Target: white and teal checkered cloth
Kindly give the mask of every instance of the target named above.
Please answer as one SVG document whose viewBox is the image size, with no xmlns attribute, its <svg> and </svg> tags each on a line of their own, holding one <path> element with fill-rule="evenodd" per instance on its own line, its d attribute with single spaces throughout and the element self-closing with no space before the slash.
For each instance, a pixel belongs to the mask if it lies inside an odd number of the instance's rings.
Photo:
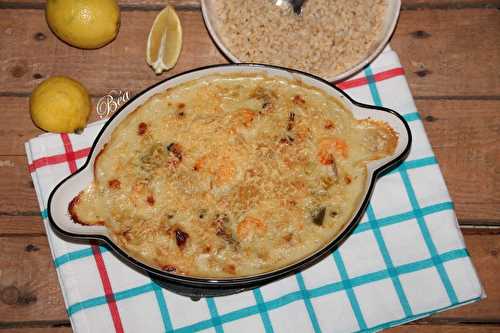
<svg viewBox="0 0 500 333">
<path fill-rule="evenodd" d="M 397 55 L 388 48 L 366 70 L 350 80 L 340 84 L 354 99 L 369 104 L 382 105 L 400 112 L 409 122 L 414 138 L 411 154 L 402 165 L 379 180 L 366 214 L 352 235 L 339 249 L 314 266 L 302 272 L 258 289 L 227 297 L 203 299 L 195 302 L 162 289 L 147 277 L 135 271 L 119 260 L 103 246 L 66 242 L 57 237 L 47 224 L 46 205 L 50 192 L 58 182 L 84 163 L 91 144 L 102 126 L 102 122 L 90 125 L 82 135 L 65 135 L 45 134 L 29 141 L 26 146 L 30 167 L 60 283 L 73 329 L 77 332 L 190 332 L 194 331 L 217 332 L 332 332 L 375 331 L 398 325 L 447 309 L 479 300 L 485 296 L 465 246 L 443 178 L 416 109 Z"/>
</svg>

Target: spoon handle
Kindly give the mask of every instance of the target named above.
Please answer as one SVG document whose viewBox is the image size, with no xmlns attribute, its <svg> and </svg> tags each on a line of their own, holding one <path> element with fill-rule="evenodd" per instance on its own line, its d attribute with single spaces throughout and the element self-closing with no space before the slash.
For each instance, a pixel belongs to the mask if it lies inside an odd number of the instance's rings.
<svg viewBox="0 0 500 333">
<path fill-rule="evenodd" d="M 302 7 L 305 0 L 290 0 L 290 3 L 292 7 L 295 14 L 300 15 L 301 13 Z"/>
</svg>

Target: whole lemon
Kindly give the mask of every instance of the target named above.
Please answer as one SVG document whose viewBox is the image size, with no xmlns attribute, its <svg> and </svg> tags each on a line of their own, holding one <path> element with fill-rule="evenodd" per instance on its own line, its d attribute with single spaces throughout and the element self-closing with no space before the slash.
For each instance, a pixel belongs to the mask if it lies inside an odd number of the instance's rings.
<svg viewBox="0 0 500 333">
<path fill-rule="evenodd" d="M 93 49 L 101 47 L 112 41 L 116 36 L 118 32 L 120 24 L 120 10 L 117 4 L 116 0 L 48 0 L 46 7 L 46 16 L 48 24 L 54 33 L 61 39 L 71 45 L 79 48 L 88 49 Z"/>
<path fill-rule="evenodd" d="M 41 83 L 33 92 L 30 99 L 30 110 L 32 119 L 37 126 L 44 130 L 52 132 L 67 133 L 80 132 L 85 126 L 91 111 L 91 101 L 87 90 L 78 82 L 70 78 L 62 76 L 56 76 L 48 79 Z"/>
</svg>

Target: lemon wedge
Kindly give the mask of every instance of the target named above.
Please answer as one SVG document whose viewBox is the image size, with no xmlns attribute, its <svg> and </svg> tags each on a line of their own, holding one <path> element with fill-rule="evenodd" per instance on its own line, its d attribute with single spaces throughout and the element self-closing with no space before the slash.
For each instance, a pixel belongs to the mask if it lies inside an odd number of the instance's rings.
<svg viewBox="0 0 500 333">
<path fill-rule="evenodd" d="M 173 7 L 168 6 L 158 14 L 153 24 L 148 37 L 146 61 L 154 70 L 156 74 L 161 74 L 164 70 L 168 70 L 175 66 L 180 54 L 182 47 L 182 27 L 178 16 Z"/>
</svg>

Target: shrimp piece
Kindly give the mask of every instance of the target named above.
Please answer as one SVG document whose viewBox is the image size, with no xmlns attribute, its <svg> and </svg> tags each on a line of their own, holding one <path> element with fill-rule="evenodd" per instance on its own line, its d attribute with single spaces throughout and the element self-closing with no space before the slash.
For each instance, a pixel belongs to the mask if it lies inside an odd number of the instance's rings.
<svg viewBox="0 0 500 333">
<path fill-rule="evenodd" d="M 231 181 L 231 179 L 235 176 L 236 170 L 236 166 L 234 162 L 225 154 L 220 156 L 216 156 L 215 154 L 209 154 L 201 157 L 196 161 L 193 167 L 193 171 L 200 172 L 204 171 L 213 176 L 215 186 L 221 186 Z"/>
<path fill-rule="evenodd" d="M 335 141 L 335 145 L 336 149 L 341 155 L 342 157 L 347 158 L 348 154 L 348 146 L 346 142 L 344 140 L 340 139 L 336 139 Z"/>
<path fill-rule="evenodd" d="M 218 157 L 219 158 L 212 159 L 208 157 L 201 163 L 205 165 L 205 160 L 208 167 L 208 171 L 214 178 L 214 182 L 216 186 L 221 186 L 229 182 L 234 176 L 236 172 L 236 167 L 234 163 L 227 155 L 223 155 Z"/>
<path fill-rule="evenodd" d="M 233 112 L 235 113 L 232 116 L 231 122 L 231 126 L 228 129 L 229 134 L 234 135 L 238 133 L 240 129 L 250 128 L 254 120 L 255 116 L 255 112 L 249 109 L 245 108 Z"/>
<path fill-rule="evenodd" d="M 263 221 L 259 219 L 248 216 L 242 221 L 238 224 L 236 232 L 237 236 L 240 240 L 248 239 L 252 239 L 256 235 L 262 236 L 267 230 L 267 224 Z"/>
<path fill-rule="evenodd" d="M 321 164 L 328 165 L 335 163 L 335 151 L 339 154 L 344 158 L 346 158 L 348 154 L 348 145 L 344 140 L 340 139 L 333 139 L 327 138 L 329 139 L 324 139 L 319 143 L 319 147 L 318 156 Z"/>
<path fill-rule="evenodd" d="M 255 112 L 249 109 L 241 109 L 239 113 L 239 119 L 243 124 L 244 126 L 248 128 L 252 123 L 255 117 Z"/>
<path fill-rule="evenodd" d="M 236 170 L 234 162 L 230 160 L 223 159 L 217 166 L 216 170 L 215 171 L 215 181 L 216 185 L 222 185 L 228 182 L 232 179 L 234 175 Z"/>
</svg>

